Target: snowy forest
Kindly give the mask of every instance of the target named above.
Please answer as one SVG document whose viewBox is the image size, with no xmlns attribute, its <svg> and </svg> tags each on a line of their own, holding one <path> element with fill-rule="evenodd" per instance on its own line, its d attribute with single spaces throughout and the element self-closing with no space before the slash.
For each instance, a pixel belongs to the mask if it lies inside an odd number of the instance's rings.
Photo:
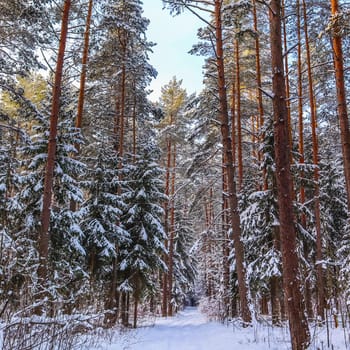
<svg viewBox="0 0 350 350">
<path fill-rule="evenodd" d="M 350 347 L 350 132 L 348 110 L 350 98 L 350 2 L 338 0 L 159 0 L 159 7 L 176 17 L 187 11 L 203 22 L 190 53 L 204 58 L 202 91 L 190 95 L 182 85 L 182 77 L 175 77 L 163 86 L 158 102 L 151 101 L 149 84 L 157 77 L 157 68 L 150 65 L 149 56 L 155 44 L 147 39 L 148 20 L 143 14 L 144 0 L 0 0 L 0 343 L 4 350 L 39 349 L 84 349 L 75 340 L 92 332 L 95 338 L 107 331 L 137 328 L 144 319 L 173 317 L 187 306 L 196 306 L 209 320 L 236 325 L 242 332 L 253 331 L 258 324 L 288 331 L 287 349 L 344 349 Z M 327 343 L 315 346 L 315 329 L 327 329 Z M 344 344 L 336 348 L 328 339 L 340 328 Z M 226 344 L 225 349 L 244 349 L 236 347 Z"/>
</svg>

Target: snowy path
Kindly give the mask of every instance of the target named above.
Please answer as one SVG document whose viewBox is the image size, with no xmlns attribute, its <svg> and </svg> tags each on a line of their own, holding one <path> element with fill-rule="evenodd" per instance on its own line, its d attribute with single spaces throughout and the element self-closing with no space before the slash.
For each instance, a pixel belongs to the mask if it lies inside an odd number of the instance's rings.
<svg viewBox="0 0 350 350">
<path fill-rule="evenodd" d="M 239 328 L 234 331 L 232 327 L 228 327 L 216 322 L 210 322 L 195 308 L 187 308 L 174 317 L 165 319 L 158 319 L 153 327 L 144 327 L 130 333 L 128 339 L 127 343 L 110 345 L 107 350 L 120 350 L 124 349 L 133 350 L 225 350 L 229 349 L 238 350 L 285 350 L 289 349 L 287 339 L 277 343 L 275 342 L 269 344 L 269 340 L 261 338 L 252 328 L 246 329 Z"/>
<path fill-rule="evenodd" d="M 187 308 L 176 316 L 165 319 L 161 318 L 157 319 L 154 326 L 141 328 L 116 335 L 111 344 L 109 345 L 105 343 L 96 348 L 89 348 L 89 350 L 101 349 L 114 350 L 291 350 L 289 334 L 286 328 L 270 327 L 267 322 L 255 322 L 253 326 L 245 328 L 232 325 L 228 326 L 215 322 L 211 322 L 195 308 Z M 340 328 L 331 331 L 330 347 L 327 347 L 326 334 L 326 329 L 315 328 L 310 330 L 312 334 L 312 343 L 308 349 L 313 350 L 324 349 L 341 350 L 350 349 L 348 342 L 344 342 L 344 331 Z"/>
<path fill-rule="evenodd" d="M 139 331 L 140 343 L 135 345 L 132 349 L 139 350 L 164 350 L 200 350 L 213 349 L 220 350 L 227 349 L 227 345 L 232 341 L 232 330 L 227 332 L 226 328 L 219 324 L 213 323 L 209 323 L 204 316 L 200 314 L 196 308 L 188 308 L 175 317 L 162 320 L 158 320 L 154 327 Z M 220 333 L 220 339 L 217 338 Z"/>
</svg>

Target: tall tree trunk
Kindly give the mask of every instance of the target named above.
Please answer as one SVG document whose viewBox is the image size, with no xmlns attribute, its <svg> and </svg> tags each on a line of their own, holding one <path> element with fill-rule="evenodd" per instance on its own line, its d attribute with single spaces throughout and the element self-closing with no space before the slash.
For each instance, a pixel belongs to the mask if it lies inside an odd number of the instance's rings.
<svg viewBox="0 0 350 350">
<path fill-rule="evenodd" d="M 287 28 L 286 24 L 285 7 L 285 0 L 282 0 L 282 16 L 283 30 L 283 34 L 284 52 L 286 53 L 284 56 L 285 77 L 286 81 L 285 83 L 286 89 L 286 96 L 287 100 L 286 101 L 288 117 L 288 121 L 289 129 L 288 127 L 289 139 L 290 149 L 292 149 L 292 145 L 293 141 L 292 137 L 291 118 L 290 97 L 290 93 L 289 72 L 288 51 L 287 38 Z M 292 156 L 290 153 L 291 160 L 292 162 Z"/>
<path fill-rule="evenodd" d="M 235 254 L 237 275 L 238 277 L 238 285 L 242 318 L 245 323 L 251 323 L 251 315 L 248 304 L 248 292 L 246 282 L 246 273 L 244 265 L 244 248 L 241 239 L 241 233 L 240 218 L 238 210 L 238 203 L 236 191 L 236 186 L 234 174 L 233 161 L 229 128 L 229 121 L 227 100 L 225 76 L 222 34 L 221 9 L 222 0 L 215 0 L 215 18 L 216 40 L 216 49 L 218 76 L 218 86 L 220 109 L 221 131 L 224 151 L 225 155 L 228 186 L 229 198 L 229 205 Z"/>
<path fill-rule="evenodd" d="M 175 193 L 175 188 L 176 166 L 176 146 L 174 143 L 173 147 L 172 160 L 172 176 L 171 180 L 170 199 L 171 204 L 170 207 L 170 223 L 169 242 L 169 246 L 168 269 L 168 316 L 173 316 L 172 294 L 173 286 L 173 282 L 174 246 L 175 224 L 175 203 L 174 199 Z"/>
<path fill-rule="evenodd" d="M 340 126 L 341 137 L 343 157 L 345 178 L 347 192 L 348 208 L 348 212 L 350 212 L 350 136 L 348 115 L 346 99 L 346 93 L 344 77 L 344 68 L 342 44 L 341 32 L 341 28 L 338 27 L 339 23 L 335 23 L 333 30 L 333 34 L 332 38 L 334 62 L 336 82 L 338 110 L 338 114 Z M 331 10 L 332 16 L 336 16 L 339 12 L 338 0 L 330 0 L 331 4 Z"/>
<path fill-rule="evenodd" d="M 119 130 L 119 141 L 118 150 L 119 156 L 121 159 L 120 164 L 122 167 L 122 158 L 124 154 L 124 145 L 125 123 L 125 111 L 126 89 L 126 68 L 124 63 L 122 67 L 121 80 L 121 84 L 120 88 L 121 94 L 120 111 Z"/>
<path fill-rule="evenodd" d="M 278 296 L 279 292 L 279 278 L 276 276 L 272 276 L 270 279 L 270 284 L 271 304 L 271 308 L 272 324 L 275 325 L 280 325 L 280 305 Z"/>
<path fill-rule="evenodd" d="M 133 161 L 135 164 L 136 158 L 137 139 L 136 136 L 137 132 L 136 127 L 136 108 L 137 104 L 136 91 L 136 85 L 134 81 L 133 88 L 133 92 L 134 96 L 133 101 L 132 123 L 133 139 Z"/>
<path fill-rule="evenodd" d="M 77 113 L 75 125 L 80 131 L 82 127 L 83 114 L 85 95 L 85 88 L 87 68 L 89 48 L 89 44 L 90 30 L 91 20 L 92 14 L 93 0 L 89 0 L 88 7 L 88 11 L 86 20 L 86 24 L 84 36 L 84 40 L 82 62 L 82 68 L 80 76 L 80 85 L 78 101 L 77 109 Z M 76 211 L 77 205 L 76 200 L 71 200 L 70 207 L 71 211 Z M 80 150 L 80 144 L 76 142 L 75 147 L 79 153 Z"/>
<path fill-rule="evenodd" d="M 292 179 L 290 169 L 290 152 L 289 135 L 288 114 L 286 96 L 286 91 L 283 62 L 281 30 L 281 0 L 271 0 L 269 13 L 270 21 L 270 31 L 271 53 L 273 80 L 272 82 L 273 88 L 274 133 L 276 169 L 280 226 L 280 231 L 283 271 L 283 281 L 284 289 L 287 301 L 290 331 L 293 350 L 305 350 L 310 340 L 307 320 L 304 313 L 304 308 L 300 282 L 296 241 L 296 234 L 293 211 L 293 190 Z"/>
<path fill-rule="evenodd" d="M 242 142 L 242 132 L 241 109 L 241 94 L 240 71 L 240 61 L 239 42 L 237 38 L 235 41 L 235 49 L 236 71 L 236 93 L 237 105 L 236 109 L 237 117 L 237 148 L 238 154 L 237 152 L 238 160 L 238 187 L 240 191 L 242 189 L 243 177 L 243 165 Z"/>
<path fill-rule="evenodd" d="M 300 1 L 298 0 L 296 4 L 297 10 L 297 35 L 298 43 L 297 54 L 298 60 L 297 60 L 298 92 L 298 117 L 299 137 L 298 152 L 299 150 L 300 158 L 299 163 L 303 166 L 305 162 L 304 155 L 304 137 L 303 132 L 304 134 L 303 111 L 303 92 L 302 69 L 302 63 L 301 56 L 302 52 L 301 47 L 301 37 L 300 14 Z M 305 202 L 305 188 L 302 181 L 300 187 L 300 202 L 303 206 Z M 306 217 L 303 212 L 301 215 L 301 223 L 304 229 L 306 228 Z M 302 180 L 304 177 L 304 173 L 302 170 L 300 176 Z"/>
<path fill-rule="evenodd" d="M 222 226 L 223 248 L 223 280 L 224 296 L 223 300 L 225 309 L 225 317 L 229 317 L 230 301 L 230 272 L 229 253 L 228 230 L 228 225 L 227 211 L 228 207 L 227 198 L 225 194 L 227 191 L 227 178 L 225 168 L 226 159 L 225 161 L 225 155 L 223 152 L 222 161 L 222 212 L 221 216 Z"/>
<path fill-rule="evenodd" d="M 121 171 L 123 167 L 124 143 L 125 108 L 126 80 L 126 69 L 124 64 L 122 67 L 122 73 L 120 85 L 121 96 L 120 101 L 122 102 L 117 102 L 116 107 L 119 108 L 120 106 L 120 112 L 118 121 L 118 125 L 113 129 L 120 134 L 115 136 L 117 139 L 119 135 L 119 144 L 115 145 L 117 151 L 120 158 L 118 165 L 119 172 L 118 177 L 119 181 L 121 182 L 123 178 Z M 110 288 L 108 299 L 106 303 L 110 309 L 115 311 L 112 313 L 107 314 L 105 322 L 111 326 L 117 321 L 118 315 L 117 304 L 118 302 L 116 297 L 117 293 L 117 287 L 118 259 L 119 247 L 117 243 L 115 243 L 115 256 L 112 260 L 112 272 Z M 122 306 L 120 316 L 123 324 L 125 324 L 125 313 L 123 309 L 124 295 L 126 293 L 121 293 Z M 117 192 L 120 197 L 122 189 L 119 184 Z M 116 112 L 118 113 L 118 109 Z M 124 55 L 125 57 L 125 50 Z"/>
<path fill-rule="evenodd" d="M 65 50 L 66 46 L 70 8 L 71 4 L 71 0 L 65 0 L 64 4 L 61 28 L 60 40 L 56 66 L 53 90 L 52 95 L 52 102 L 50 120 L 50 127 L 48 145 L 48 151 L 45 175 L 44 186 L 43 200 L 41 218 L 41 229 L 39 235 L 39 247 L 38 249 L 40 258 L 38 272 L 39 284 L 43 286 L 46 283 L 48 268 L 47 264 L 49 248 L 49 237 L 50 215 L 52 196 L 52 190 L 56 155 L 57 137 L 57 130 L 60 104 L 61 90 L 63 70 Z"/>
<path fill-rule="evenodd" d="M 138 308 L 138 298 L 140 297 L 136 296 L 134 298 L 134 307 L 133 328 L 137 328 L 137 324 Z"/>
<path fill-rule="evenodd" d="M 85 95 L 85 90 L 86 78 L 88 58 L 89 48 L 90 29 L 91 23 L 93 0 L 89 0 L 87 17 L 86 20 L 86 24 L 84 36 L 84 43 L 82 61 L 82 68 L 80 76 L 80 85 L 78 102 L 76 122 L 76 128 L 82 129 L 83 114 Z M 79 145 L 76 145 L 76 146 L 79 151 Z"/>
<path fill-rule="evenodd" d="M 255 42 L 256 64 L 256 69 L 257 91 L 258 106 L 259 120 L 259 128 L 263 127 L 264 123 L 264 111 L 262 95 L 262 82 L 261 73 L 260 52 L 260 46 L 259 37 L 260 36 L 256 35 Z M 253 0 L 253 10 L 254 30 L 257 34 L 258 32 L 258 22 L 257 17 L 256 0 Z"/>
<path fill-rule="evenodd" d="M 315 185 L 314 198 L 315 227 L 316 231 L 316 260 L 320 262 L 323 260 L 322 245 L 321 220 L 320 213 L 320 205 L 319 174 L 319 169 L 318 165 L 319 163 L 318 156 L 319 158 L 317 130 L 317 114 L 314 94 L 313 83 L 311 59 L 311 54 L 308 35 L 307 14 L 307 10 L 305 0 L 303 0 L 303 7 L 304 29 L 306 49 L 307 61 L 308 68 L 307 69 L 308 75 L 309 95 L 311 120 L 313 155 L 313 164 L 315 165 L 314 176 Z M 321 320 L 325 320 L 325 311 L 326 305 L 324 276 L 322 268 L 322 264 L 318 263 L 316 267 L 317 291 L 318 298 L 317 309 L 317 313 Z"/>
<path fill-rule="evenodd" d="M 233 68 L 232 88 L 231 89 L 231 143 L 232 141 L 231 148 L 232 152 L 233 164 L 236 164 L 236 79 L 235 68 Z"/>
<path fill-rule="evenodd" d="M 169 289 L 168 282 L 168 273 L 164 271 L 163 278 L 163 283 L 162 287 L 163 291 L 162 298 L 162 316 L 165 317 L 168 315 L 168 294 L 169 296 L 168 287 Z M 166 170 L 165 191 L 165 195 L 169 198 L 170 180 L 171 155 L 171 150 L 172 146 L 170 137 L 168 137 L 167 144 L 167 159 Z M 169 202 L 167 199 L 164 203 L 164 230 L 169 238 Z M 167 254 L 164 258 L 166 265 L 169 266 L 169 257 Z M 169 243 L 169 239 L 166 239 L 165 244 L 165 248 L 168 249 Z"/>
</svg>

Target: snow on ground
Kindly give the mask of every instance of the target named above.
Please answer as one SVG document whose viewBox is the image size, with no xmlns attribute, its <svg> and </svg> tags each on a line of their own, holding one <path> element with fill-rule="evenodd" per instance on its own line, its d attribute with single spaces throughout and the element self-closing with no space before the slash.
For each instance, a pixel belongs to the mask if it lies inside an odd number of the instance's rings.
<svg viewBox="0 0 350 350">
<path fill-rule="evenodd" d="M 142 327 L 135 330 L 98 329 L 90 334 L 77 338 L 72 350 L 203 350 L 291 350 L 289 334 L 287 327 L 272 327 L 268 320 L 255 321 L 252 326 L 243 328 L 236 322 L 223 324 L 218 322 L 209 321 L 197 308 L 186 308 L 174 317 L 164 318 L 158 318 L 152 326 Z M 310 327 L 312 343 L 308 350 L 350 350 L 350 328 L 335 327 Z M 54 350 L 63 350 L 59 347 L 54 346 Z M 0 348 L 2 348 L 1 335 L 0 331 Z M 44 346 L 37 349 L 49 349 Z"/>
<path fill-rule="evenodd" d="M 144 327 L 128 332 L 108 346 L 106 344 L 106 349 L 111 350 L 225 350 L 233 349 L 236 350 L 291 350 L 289 335 L 286 328 L 271 327 L 267 322 L 257 322 L 251 327 L 244 328 L 232 323 L 226 325 L 221 323 L 208 321 L 206 317 L 199 312 L 197 308 L 187 308 L 174 317 L 157 319 L 154 325 L 149 327 Z M 312 345 L 308 348 L 311 350 L 343 350 L 350 349 L 349 343 L 346 344 L 344 329 L 340 328 L 331 330 L 328 337 L 329 343 L 328 348 L 327 334 L 326 329 L 318 328 L 310 329 L 312 336 Z M 349 339 L 349 334 L 347 334 L 347 342 Z"/>
</svg>

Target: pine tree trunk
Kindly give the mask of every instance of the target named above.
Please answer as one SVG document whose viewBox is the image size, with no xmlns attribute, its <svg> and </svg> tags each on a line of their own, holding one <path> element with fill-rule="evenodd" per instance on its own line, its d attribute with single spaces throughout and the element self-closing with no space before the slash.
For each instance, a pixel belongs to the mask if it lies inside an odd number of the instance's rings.
<svg viewBox="0 0 350 350">
<path fill-rule="evenodd" d="M 88 7 L 88 11 L 86 20 L 86 24 L 84 36 L 84 43 L 82 61 L 82 68 L 80 78 L 80 85 L 78 102 L 76 122 L 76 128 L 82 129 L 83 114 L 85 95 L 85 90 L 86 78 L 88 58 L 89 48 L 90 29 L 91 21 L 92 14 L 93 0 L 89 0 Z M 79 151 L 79 146 L 77 143 L 76 147 Z"/>
<path fill-rule="evenodd" d="M 116 307 L 116 303 L 117 303 L 116 299 L 117 281 L 117 262 L 116 257 L 114 257 L 112 263 L 112 274 L 108 295 L 105 303 L 105 307 L 108 311 L 105 316 L 104 320 L 104 324 L 108 327 L 112 327 L 117 321 L 118 315 L 117 313 L 118 311 Z"/>
<path fill-rule="evenodd" d="M 333 35 L 332 39 L 333 47 L 334 65 L 335 69 L 336 85 L 337 92 L 338 114 L 340 127 L 342 147 L 344 167 L 345 179 L 347 192 L 348 208 L 348 212 L 350 212 L 350 136 L 348 115 L 347 106 L 344 73 L 344 68 L 342 44 L 341 31 L 337 23 L 333 29 Z M 339 12 L 338 0 L 331 0 L 331 12 L 334 17 Z"/>
<path fill-rule="evenodd" d="M 304 154 L 304 137 L 303 132 L 304 134 L 303 111 L 303 95 L 302 72 L 302 65 L 301 56 L 302 52 L 301 47 L 301 38 L 300 15 L 300 1 L 298 0 L 296 4 L 297 10 L 297 28 L 298 50 L 297 54 L 298 60 L 297 60 L 298 90 L 298 115 L 299 137 L 299 142 L 298 149 L 300 156 L 299 164 L 305 165 Z M 302 182 L 300 185 L 300 204 L 304 206 L 305 200 L 305 188 Z M 301 223 L 304 229 L 306 228 L 306 217 L 303 212 L 301 215 Z M 300 176 L 303 180 L 304 176 L 304 173 L 302 170 Z"/>
<path fill-rule="evenodd" d="M 120 158 L 118 165 L 119 173 L 118 177 L 120 182 L 122 181 L 122 175 L 121 170 L 123 167 L 123 163 L 122 159 L 124 154 L 124 135 L 125 113 L 125 95 L 126 91 L 125 87 L 126 79 L 126 69 L 124 64 L 122 70 L 122 76 L 120 89 L 121 93 L 120 114 L 118 129 L 114 129 L 119 131 L 119 144 L 114 145 L 118 151 L 118 154 Z M 117 302 L 116 297 L 117 286 L 118 260 L 118 256 L 119 248 L 117 244 L 115 244 L 115 252 L 116 256 L 112 260 L 112 272 L 110 288 L 109 295 L 106 303 L 111 310 L 115 310 L 112 313 L 106 316 L 106 322 L 111 326 L 117 321 L 118 315 L 118 311 L 116 307 Z M 122 192 L 121 186 L 119 186 L 117 192 L 120 196 Z M 124 315 L 122 310 L 121 314 L 122 322 L 124 322 Z M 122 293 L 122 300 L 123 302 L 124 293 Z"/>
<path fill-rule="evenodd" d="M 312 136 L 313 154 L 313 163 L 315 167 L 314 174 L 315 187 L 314 196 L 315 230 L 316 228 L 316 261 L 323 261 L 322 244 L 321 222 L 320 211 L 319 174 L 318 159 L 319 153 L 318 148 L 317 125 L 317 117 L 315 99 L 314 94 L 312 73 L 311 54 L 308 35 L 307 16 L 307 10 L 305 0 L 303 0 L 303 7 L 304 29 L 306 49 L 309 92 Z M 316 268 L 317 298 L 318 299 L 317 306 L 317 313 L 321 320 L 325 320 L 325 311 L 326 307 L 324 275 L 322 268 L 322 264 L 317 264 Z"/>
<path fill-rule="evenodd" d="M 240 191 L 242 189 L 243 177 L 243 165 L 242 142 L 242 132 L 241 109 L 241 94 L 240 71 L 240 63 L 239 42 L 237 38 L 235 41 L 235 48 L 236 70 L 236 82 L 237 104 L 236 110 L 237 116 L 237 148 L 238 154 L 237 152 L 238 160 L 238 187 Z"/>
<path fill-rule="evenodd" d="M 292 149 L 292 145 L 293 141 L 292 136 L 291 112 L 290 103 L 290 93 L 289 72 L 288 47 L 287 42 L 287 30 L 286 26 L 285 5 L 285 0 L 282 0 L 282 14 L 283 32 L 284 52 L 286 53 L 284 57 L 285 76 L 286 96 L 287 100 L 286 101 L 288 117 L 288 123 L 289 127 L 288 131 L 289 137 L 289 141 L 290 149 Z M 292 157 L 290 153 L 291 160 L 292 162 Z"/>
<path fill-rule="evenodd" d="M 273 87 L 274 137 L 275 147 L 276 173 L 278 196 L 281 244 L 283 271 L 283 283 L 285 294 L 287 301 L 290 331 L 293 350 L 305 350 L 310 341 L 307 321 L 304 312 L 304 308 L 300 282 L 298 260 L 296 248 L 296 234 L 293 211 L 293 194 L 292 179 L 290 169 L 290 152 L 289 135 L 288 114 L 286 96 L 286 89 L 283 64 L 281 29 L 281 0 L 271 0 L 269 13 L 270 21 L 270 31 L 271 53 L 273 79 L 272 83 Z"/>
<path fill-rule="evenodd" d="M 267 295 L 263 295 L 261 298 L 260 303 L 260 313 L 263 315 L 268 315 L 269 310 L 268 305 L 268 299 Z"/>
<path fill-rule="evenodd" d="M 120 314 L 122 325 L 126 327 L 128 326 L 127 311 L 128 306 L 127 305 L 127 293 L 123 292 L 121 292 L 121 297 L 120 295 L 121 300 L 120 305 Z"/>
<path fill-rule="evenodd" d="M 137 324 L 138 308 L 138 297 L 135 297 L 134 300 L 134 307 L 133 328 L 137 328 Z"/>
<path fill-rule="evenodd" d="M 71 4 L 71 0 L 65 0 L 64 4 L 61 28 L 60 41 L 57 59 L 52 97 L 52 102 L 50 120 L 50 128 L 48 144 L 48 148 L 47 161 L 45 174 L 43 200 L 41 218 L 41 229 L 39 235 L 39 245 L 38 250 L 40 258 L 38 272 L 39 285 L 44 286 L 47 282 L 49 243 L 50 239 L 49 235 L 50 217 L 54 171 L 56 155 L 57 137 L 57 130 L 60 104 L 61 90 L 63 70 L 65 50 L 66 46 L 70 8 Z"/>
<path fill-rule="evenodd" d="M 174 246 L 175 224 L 175 205 L 174 201 L 175 189 L 176 165 L 176 147 L 174 143 L 173 147 L 172 162 L 172 176 L 171 180 L 170 199 L 171 204 L 170 211 L 170 223 L 169 242 L 169 246 L 168 279 L 168 316 L 173 316 L 172 296 L 173 278 L 173 268 L 174 260 L 173 262 L 174 254 Z"/>
<path fill-rule="evenodd" d="M 119 157 L 123 158 L 124 152 L 124 144 L 125 124 L 125 110 L 126 90 L 126 68 L 124 64 L 122 67 L 121 84 L 120 88 L 121 92 L 120 114 L 119 127 L 119 143 L 118 147 Z"/>
<path fill-rule="evenodd" d="M 236 164 L 236 79 L 235 68 L 233 68 L 234 73 L 233 74 L 232 82 L 231 95 L 231 148 L 232 152 L 233 164 Z"/>
<path fill-rule="evenodd" d="M 168 278 L 168 274 L 166 271 L 163 276 L 163 283 L 162 290 L 163 288 L 162 300 L 162 316 L 165 317 L 168 315 L 168 297 L 169 293 Z M 170 180 L 171 155 L 171 150 L 172 146 L 171 142 L 170 137 L 168 137 L 167 144 L 167 157 L 166 172 L 165 191 L 165 195 L 169 198 Z M 169 238 L 169 202 L 167 199 L 164 204 L 164 230 Z M 164 257 L 165 264 L 169 267 L 169 255 Z M 167 239 L 165 243 L 165 248 L 168 249 L 169 243 L 169 239 Z"/>
<path fill-rule="evenodd" d="M 228 120 L 229 122 L 226 89 L 223 49 L 221 14 L 221 9 L 222 1 L 218 0 L 215 0 L 215 16 L 216 38 L 216 47 L 218 78 L 218 86 L 220 109 L 221 131 L 224 151 L 226 159 L 226 166 L 229 195 L 229 205 L 235 254 L 237 275 L 238 277 L 238 285 L 242 318 L 245 323 L 251 323 L 251 315 L 248 304 L 248 292 L 246 282 L 246 274 L 244 264 L 244 248 L 241 239 L 241 234 L 240 219 L 238 209 L 238 204 L 234 174 L 233 161 Z"/>
<path fill-rule="evenodd" d="M 260 54 L 260 50 L 259 35 L 257 35 L 255 41 L 256 64 L 256 69 L 257 91 L 258 104 L 259 122 L 259 128 L 263 127 L 264 123 L 264 112 L 262 94 L 262 84 L 261 71 Z M 257 34 L 258 32 L 258 23 L 257 19 L 256 0 L 253 0 L 253 10 L 254 30 Z"/>
<path fill-rule="evenodd" d="M 280 306 L 279 299 L 279 281 L 278 277 L 274 276 L 272 276 L 270 280 L 270 284 L 271 302 L 271 306 L 272 324 L 275 325 L 279 325 L 280 323 L 280 311 L 279 304 Z"/>
<path fill-rule="evenodd" d="M 137 146 L 136 129 L 136 110 L 137 102 L 136 95 L 136 91 L 135 82 L 134 85 L 133 92 L 134 96 L 133 103 L 132 122 L 133 140 L 133 160 L 134 164 L 136 160 L 136 150 Z"/>
<path fill-rule="evenodd" d="M 75 125 L 79 130 L 82 128 L 83 113 L 85 96 L 85 88 L 87 68 L 89 48 L 90 27 L 92 12 L 93 0 L 89 0 L 87 17 L 86 20 L 86 24 L 84 36 L 84 41 L 82 61 L 82 68 L 80 76 L 80 85 L 77 110 L 77 115 Z M 70 209 L 75 212 L 77 208 L 77 201 L 71 200 L 70 205 Z M 80 144 L 76 142 L 75 147 L 78 152 L 80 151 Z"/>
<path fill-rule="evenodd" d="M 307 314 L 310 321 L 314 318 L 313 306 L 312 299 L 312 287 L 311 283 L 310 278 L 306 277 L 305 282 L 305 303 Z M 304 242 L 304 255 L 305 259 L 307 258 L 310 250 L 308 245 L 307 242 Z M 304 274 L 304 276 L 308 276 L 309 274 L 309 269 L 306 268 L 306 270 Z"/>
<path fill-rule="evenodd" d="M 222 212 L 221 216 L 222 224 L 223 251 L 223 280 L 224 296 L 223 300 L 225 309 L 225 317 L 229 317 L 230 299 L 230 273 L 229 252 L 228 231 L 228 227 L 227 222 L 228 224 L 227 211 L 228 206 L 227 203 L 227 199 L 225 193 L 227 193 L 227 180 L 225 170 L 225 155 L 223 154 L 222 160 L 223 164 L 222 169 Z"/>
</svg>

